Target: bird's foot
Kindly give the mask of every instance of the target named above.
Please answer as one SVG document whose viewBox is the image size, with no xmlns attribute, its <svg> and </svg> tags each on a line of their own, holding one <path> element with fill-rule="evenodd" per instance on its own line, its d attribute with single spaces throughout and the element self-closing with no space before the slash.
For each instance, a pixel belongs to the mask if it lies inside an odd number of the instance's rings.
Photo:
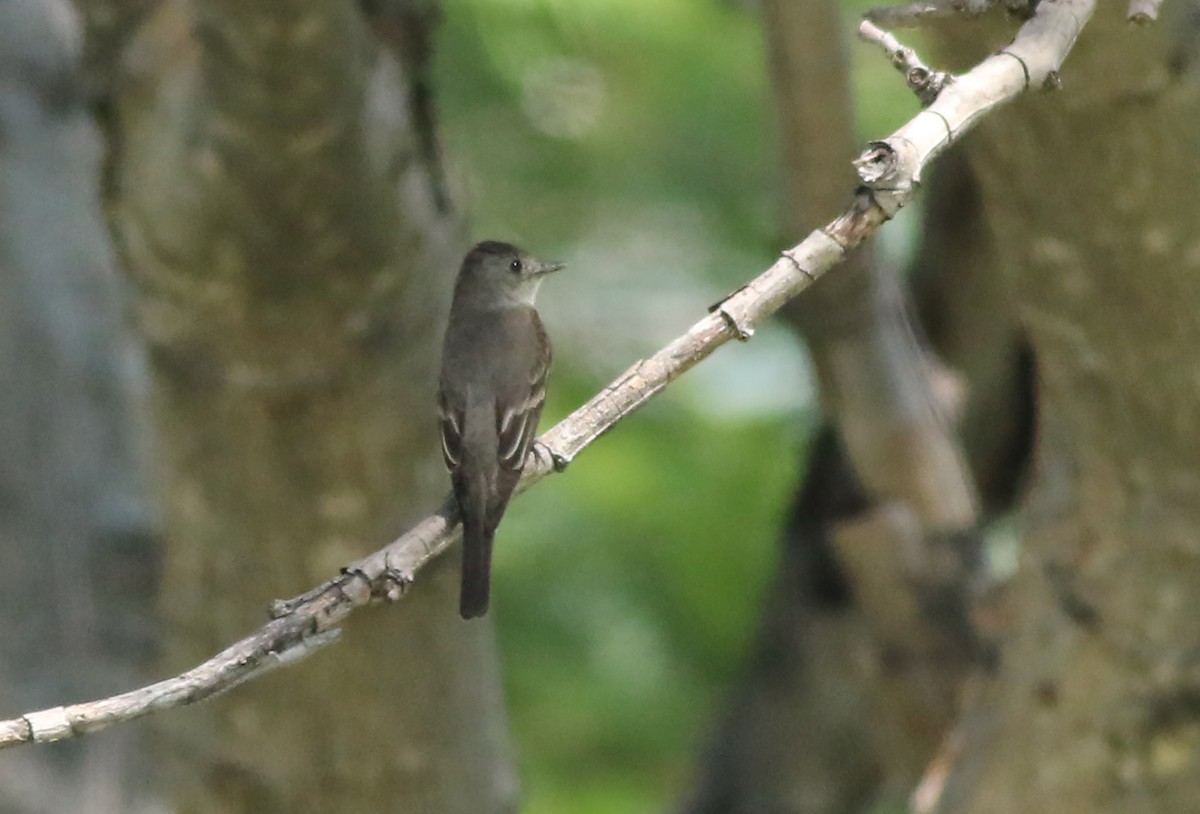
<svg viewBox="0 0 1200 814">
<path fill-rule="evenodd" d="M 553 470 L 558 473 L 564 472 L 570 462 L 570 460 L 556 452 L 552 448 L 538 440 L 535 439 L 532 446 L 532 450 L 536 457 L 541 461 L 546 461 Z"/>
</svg>

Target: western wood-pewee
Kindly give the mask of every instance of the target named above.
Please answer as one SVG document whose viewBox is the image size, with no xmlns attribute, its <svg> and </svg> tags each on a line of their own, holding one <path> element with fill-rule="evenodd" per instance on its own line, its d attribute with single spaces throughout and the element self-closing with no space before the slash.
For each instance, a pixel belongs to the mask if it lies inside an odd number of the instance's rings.
<svg viewBox="0 0 1200 814">
<path fill-rule="evenodd" d="M 487 240 L 474 246 L 465 256 L 456 282 L 444 344 L 438 403 L 442 450 L 460 509 L 463 531 L 463 560 L 459 611 L 464 619 L 482 616 L 488 609 L 491 556 L 494 534 L 516 485 L 533 442 L 545 397 L 545 379 L 552 357 L 550 344 L 533 302 L 543 276 L 563 268 L 563 264 L 540 262 L 511 244 Z"/>
</svg>

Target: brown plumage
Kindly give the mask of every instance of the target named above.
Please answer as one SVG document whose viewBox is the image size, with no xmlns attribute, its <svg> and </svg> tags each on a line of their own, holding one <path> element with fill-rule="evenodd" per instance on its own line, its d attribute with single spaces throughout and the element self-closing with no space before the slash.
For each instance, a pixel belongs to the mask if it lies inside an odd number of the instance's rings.
<svg viewBox="0 0 1200 814">
<path fill-rule="evenodd" d="M 515 488 L 532 445 L 545 398 L 545 381 L 552 357 L 551 345 L 532 301 L 541 277 L 562 265 L 539 262 L 509 244 L 486 241 L 467 254 L 457 281 L 444 348 L 438 402 L 442 449 L 460 508 L 463 530 L 463 564 L 459 612 L 466 619 L 484 615 L 489 605 L 491 558 L 494 534 Z"/>
</svg>

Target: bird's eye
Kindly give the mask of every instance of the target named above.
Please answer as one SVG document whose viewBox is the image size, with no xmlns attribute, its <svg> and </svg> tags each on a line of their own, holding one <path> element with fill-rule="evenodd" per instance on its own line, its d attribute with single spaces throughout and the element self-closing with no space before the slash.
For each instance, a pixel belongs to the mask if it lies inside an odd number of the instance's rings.
<svg viewBox="0 0 1200 814">
<path fill-rule="evenodd" d="M 510 264 L 509 268 L 512 272 L 516 273 L 520 273 L 522 269 L 522 262 L 518 259 L 514 259 Z"/>
</svg>

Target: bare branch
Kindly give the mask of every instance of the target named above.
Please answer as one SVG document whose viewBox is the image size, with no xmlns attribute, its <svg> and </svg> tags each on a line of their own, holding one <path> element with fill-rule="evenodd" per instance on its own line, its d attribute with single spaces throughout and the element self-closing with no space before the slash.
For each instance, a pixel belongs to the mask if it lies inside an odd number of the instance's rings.
<svg viewBox="0 0 1200 814">
<path fill-rule="evenodd" d="M 730 339 L 749 340 L 757 326 L 839 261 L 915 196 L 921 170 L 942 150 L 963 135 L 983 115 L 1031 87 L 1042 87 L 1056 72 L 1094 9 L 1095 0 L 1044 0 L 1009 47 L 958 78 L 937 100 L 887 139 L 875 143 L 855 162 L 866 185 L 842 214 L 781 256 L 771 267 L 711 309 L 711 313 L 651 357 L 642 360 L 548 432 L 527 463 L 522 490 L 563 468 L 596 438 Z M 117 723 L 208 698 L 275 667 L 302 657 L 334 638 L 341 622 L 355 609 L 375 600 L 395 601 L 405 594 L 421 567 L 452 545 L 457 528 L 457 508 L 449 496 L 441 508 L 384 548 L 345 568 L 339 577 L 294 599 L 273 605 L 273 619 L 257 631 L 188 672 L 146 687 L 97 701 L 34 712 L 0 723 L 0 748 L 81 735 Z"/>
<path fill-rule="evenodd" d="M 1035 16 L 1023 26 L 1011 44 L 969 72 L 961 75 L 943 91 L 935 102 L 919 113 L 887 139 L 872 143 L 855 162 L 861 179 L 875 190 L 877 202 L 892 211 L 908 201 L 913 186 L 919 184 L 921 170 L 939 153 L 956 140 L 984 114 L 1031 88 L 1057 88 L 1059 80 L 1059 68 L 1094 9 L 1095 0 L 1042 0 Z"/>
</svg>

